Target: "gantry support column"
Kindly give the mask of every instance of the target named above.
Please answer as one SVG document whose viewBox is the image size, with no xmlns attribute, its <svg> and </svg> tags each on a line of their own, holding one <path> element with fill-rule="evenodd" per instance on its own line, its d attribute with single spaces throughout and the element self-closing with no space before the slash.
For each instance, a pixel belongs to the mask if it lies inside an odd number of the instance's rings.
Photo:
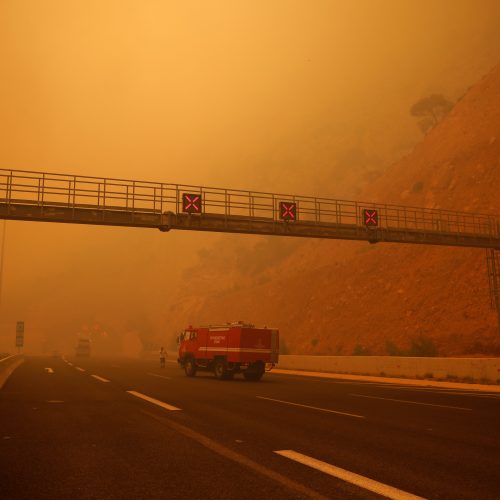
<svg viewBox="0 0 500 500">
<path fill-rule="evenodd" d="M 487 263 L 489 283 L 491 306 L 497 311 L 499 329 L 500 331 L 500 250 L 492 249 L 487 249 Z"/>
</svg>

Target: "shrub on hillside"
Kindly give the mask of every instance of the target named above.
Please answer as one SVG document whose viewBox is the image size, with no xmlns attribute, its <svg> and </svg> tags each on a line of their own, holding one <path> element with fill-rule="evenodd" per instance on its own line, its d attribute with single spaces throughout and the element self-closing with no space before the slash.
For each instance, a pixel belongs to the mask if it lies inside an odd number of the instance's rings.
<svg viewBox="0 0 500 500">
<path fill-rule="evenodd" d="M 386 351 L 389 356 L 402 356 L 405 354 L 402 350 L 397 347 L 395 343 L 391 341 L 387 341 L 386 344 Z"/>
<path fill-rule="evenodd" d="M 438 352 L 433 340 L 427 337 L 421 335 L 416 337 L 411 340 L 411 346 L 407 354 L 408 356 L 423 357 L 434 357 L 438 355 Z"/>
<path fill-rule="evenodd" d="M 415 193 L 419 193 L 423 191 L 424 186 L 424 182 L 422 181 L 416 181 L 412 187 L 412 192 Z"/>
<path fill-rule="evenodd" d="M 424 357 L 434 357 L 438 355 L 438 352 L 433 340 L 427 337 L 421 335 L 412 339 L 410 348 L 407 350 L 400 349 L 393 341 L 386 341 L 386 351 L 389 356 L 401 356 Z"/>
<path fill-rule="evenodd" d="M 290 354 L 289 348 L 287 344 L 283 338 L 280 338 L 279 345 L 279 353 L 285 355 Z"/>
<path fill-rule="evenodd" d="M 371 351 L 367 348 L 366 348 L 359 344 L 357 344 L 354 349 L 352 355 L 355 356 L 367 356 L 371 354 Z"/>
</svg>

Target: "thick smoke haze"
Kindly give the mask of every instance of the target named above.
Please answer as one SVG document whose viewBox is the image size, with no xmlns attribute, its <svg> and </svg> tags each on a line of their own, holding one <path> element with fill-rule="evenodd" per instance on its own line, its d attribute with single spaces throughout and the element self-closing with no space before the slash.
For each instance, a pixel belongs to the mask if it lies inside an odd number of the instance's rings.
<svg viewBox="0 0 500 500">
<path fill-rule="evenodd" d="M 0 167 L 88 175 L 353 198 L 389 164 L 409 152 L 422 136 L 408 110 L 418 99 L 437 92 L 454 102 L 500 59 L 500 4 L 496 1 L 296 1 L 292 0 L 222 1 L 131 1 L 1 0 L 0 9 Z M 222 236 L 210 234 L 7 221 L 0 312 L 0 350 L 13 351 L 16 320 L 26 320 L 26 351 L 72 350 L 79 334 L 90 334 L 101 352 L 132 353 L 161 345 L 173 336 L 164 319 L 181 281 L 191 278 L 184 270 L 201 261 L 209 272 L 212 253 L 203 251 Z M 240 235 L 240 245 L 255 244 L 255 238 Z"/>
</svg>

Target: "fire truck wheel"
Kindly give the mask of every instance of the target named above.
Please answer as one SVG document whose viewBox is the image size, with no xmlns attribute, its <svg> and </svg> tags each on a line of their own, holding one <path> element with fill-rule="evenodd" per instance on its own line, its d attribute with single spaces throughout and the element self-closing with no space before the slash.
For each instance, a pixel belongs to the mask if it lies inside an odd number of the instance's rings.
<svg viewBox="0 0 500 500">
<path fill-rule="evenodd" d="M 196 366 L 193 359 L 192 358 L 188 358 L 185 362 L 184 368 L 185 372 L 188 377 L 194 377 L 196 373 Z"/>
<path fill-rule="evenodd" d="M 225 362 L 224 360 L 218 360 L 215 362 L 214 369 L 214 373 L 216 378 L 220 380 L 226 380 L 230 377 L 228 377 L 228 373 Z"/>
</svg>

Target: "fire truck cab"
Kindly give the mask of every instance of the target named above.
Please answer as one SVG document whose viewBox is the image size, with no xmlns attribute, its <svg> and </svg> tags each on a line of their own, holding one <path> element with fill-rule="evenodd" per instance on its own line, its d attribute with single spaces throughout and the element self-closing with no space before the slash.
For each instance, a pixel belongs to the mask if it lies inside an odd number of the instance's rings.
<svg viewBox="0 0 500 500">
<path fill-rule="evenodd" d="M 279 355 L 279 330 L 265 327 L 259 328 L 243 322 L 213 325 L 198 327 L 188 327 L 179 337 L 179 352 L 178 361 L 188 377 L 195 377 L 197 370 L 213 371 L 217 379 L 232 379 L 236 373 L 242 373 L 246 380 L 260 381 L 267 367 L 268 371 L 277 364 Z"/>
</svg>

